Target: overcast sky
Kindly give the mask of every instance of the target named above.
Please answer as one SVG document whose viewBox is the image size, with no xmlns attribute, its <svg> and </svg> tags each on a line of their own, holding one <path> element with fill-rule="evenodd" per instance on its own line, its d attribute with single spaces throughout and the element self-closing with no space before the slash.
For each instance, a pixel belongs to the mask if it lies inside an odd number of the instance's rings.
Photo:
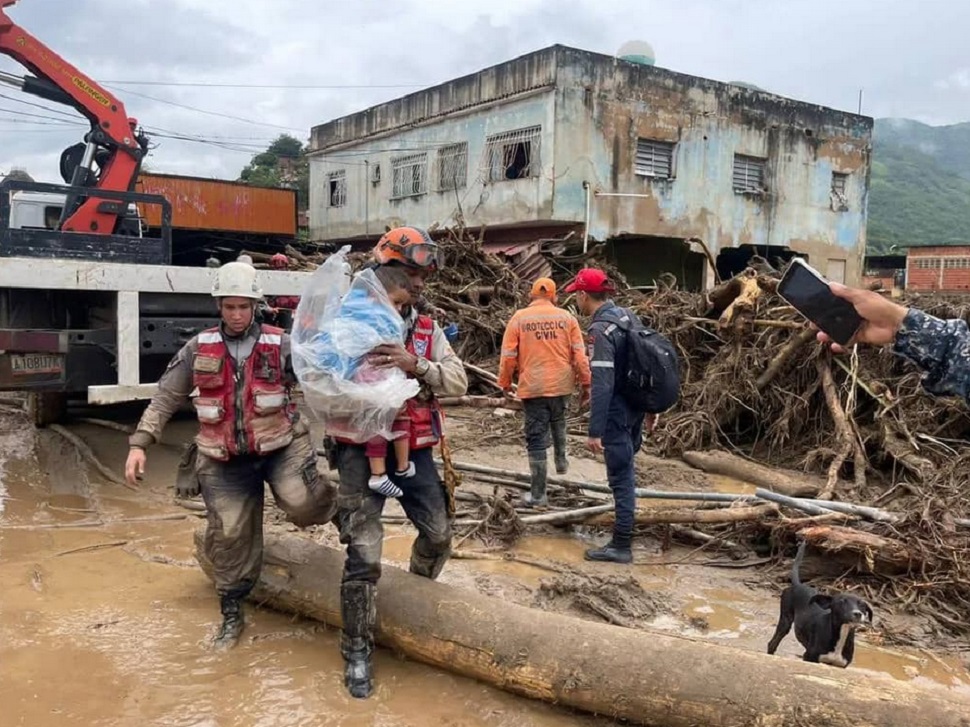
<svg viewBox="0 0 970 727">
<path fill-rule="evenodd" d="M 855 112 L 860 88 L 865 89 L 863 112 L 878 117 L 907 117 L 938 125 L 970 120 L 970 55 L 966 53 L 970 3 L 957 0 L 655 0 L 350 0 L 22 0 L 7 12 L 17 22 L 93 78 L 110 86 L 136 118 L 154 131 L 202 139 L 198 142 L 159 138 L 148 163 L 153 170 L 234 179 L 254 151 L 285 130 L 306 140 L 310 126 L 558 42 L 612 55 L 625 40 L 640 39 L 652 43 L 660 67 L 725 81 L 743 80 L 782 95 Z M 0 85 L 0 173 L 19 166 L 41 181 L 58 181 L 57 162 L 61 149 L 79 140 L 85 127 L 69 125 L 72 117 L 23 104 L 40 100 Z M 233 88 L 171 84 L 258 84 L 276 88 Z M 22 74 L 23 67 L 0 56 L 0 70 Z"/>
</svg>

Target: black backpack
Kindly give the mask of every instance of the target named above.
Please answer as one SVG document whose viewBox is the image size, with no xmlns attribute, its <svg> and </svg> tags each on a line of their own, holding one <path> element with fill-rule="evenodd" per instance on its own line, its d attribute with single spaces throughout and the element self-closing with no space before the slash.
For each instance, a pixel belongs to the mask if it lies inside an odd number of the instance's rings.
<svg viewBox="0 0 970 727">
<path fill-rule="evenodd" d="M 626 333 L 627 346 L 625 371 L 617 371 L 616 382 L 620 393 L 632 409 L 652 414 L 661 413 L 672 407 L 678 400 L 680 388 L 679 361 L 675 348 L 665 336 L 645 326 L 637 315 L 625 309 L 627 321 L 619 320 L 615 325 Z"/>
</svg>

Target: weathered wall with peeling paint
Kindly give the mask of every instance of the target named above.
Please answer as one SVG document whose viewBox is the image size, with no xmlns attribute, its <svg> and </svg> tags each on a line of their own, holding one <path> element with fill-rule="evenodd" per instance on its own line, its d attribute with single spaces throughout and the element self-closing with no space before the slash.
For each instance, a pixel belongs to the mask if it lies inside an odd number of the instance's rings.
<svg viewBox="0 0 970 727">
<path fill-rule="evenodd" d="M 311 237 L 318 239 L 340 239 L 379 234 L 385 225 L 403 222 L 420 225 L 451 222 L 459 206 L 468 226 L 486 225 L 494 232 L 509 227 L 583 223 L 586 209 L 585 181 L 593 192 L 644 195 L 620 198 L 592 196 L 589 233 L 595 239 L 637 235 L 672 238 L 700 237 L 714 249 L 748 244 L 787 246 L 805 254 L 824 273 L 843 264 L 848 282 L 859 280 L 865 235 L 872 119 L 558 45 L 314 128 L 311 143 Z M 482 165 L 486 135 L 541 124 L 541 172 L 538 178 L 486 183 Z M 391 158 L 422 148 L 428 152 L 429 193 L 419 197 L 391 200 Z M 467 185 L 459 193 L 434 191 L 434 163 L 437 147 L 465 140 L 468 144 Z M 673 180 L 651 179 L 634 174 L 635 147 L 639 137 L 675 143 Z M 767 193 L 759 196 L 736 194 L 731 184 L 735 153 L 767 158 Z M 327 207 L 328 172 L 345 169 L 348 189 L 345 207 Z M 846 173 L 846 211 L 834 211 L 830 195 L 832 171 Z M 381 163 L 381 184 L 368 181 L 374 163 Z M 643 254 L 649 254 L 649 239 L 642 243 Z"/>
<path fill-rule="evenodd" d="M 556 189 L 553 214 L 556 219 L 583 219 L 585 201 L 584 180 L 597 192 L 645 195 L 641 197 L 592 197 L 590 235 L 601 240 L 625 233 L 664 237 L 700 237 L 714 249 L 745 244 L 787 246 L 805 254 L 825 274 L 829 260 L 846 260 L 846 279 L 859 280 L 864 249 L 872 120 L 743 88 L 560 47 L 557 72 Z M 674 143 L 674 179 L 653 179 L 635 174 L 634 159 L 638 137 Z M 767 193 L 760 196 L 734 193 L 732 182 L 734 154 L 767 158 Z M 834 211 L 830 196 L 832 172 L 846 173 L 846 211 Z"/>
<path fill-rule="evenodd" d="M 412 224 L 426 226 L 434 222 L 450 224 L 460 208 L 469 225 L 501 225 L 552 219 L 553 183 L 554 93 L 550 90 L 529 93 L 505 101 L 500 109 L 469 109 L 436 123 L 418 126 L 310 157 L 310 221 L 311 239 L 345 239 L 383 232 L 385 225 Z M 539 152 L 541 170 L 538 177 L 485 184 L 487 172 L 483 164 L 485 141 L 489 135 L 541 125 Z M 395 158 L 416 153 L 427 153 L 428 193 L 392 200 L 392 163 Z M 436 154 L 440 147 L 461 142 L 468 143 L 467 183 L 462 189 L 440 190 L 436 173 Z M 346 205 L 339 207 L 328 206 L 329 174 L 336 171 L 344 171 L 347 182 Z M 371 182 L 375 164 L 380 166 L 380 183 Z"/>
</svg>

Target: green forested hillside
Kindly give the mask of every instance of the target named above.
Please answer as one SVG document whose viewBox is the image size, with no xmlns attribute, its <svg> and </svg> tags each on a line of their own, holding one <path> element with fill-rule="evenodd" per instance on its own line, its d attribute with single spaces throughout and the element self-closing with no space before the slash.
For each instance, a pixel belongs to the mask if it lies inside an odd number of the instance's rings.
<svg viewBox="0 0 970 727">
<path fill-rule="evenodd" d="M 887 252 L 891 245 L 924 244 L 934 242 L 970 241 L 970 123 L 941 127 L 934 127 L 905 119 L 878 119 L 874 129 L 873 158 L 869 207 L 868 246 L 870 253 Z"/>
</svg>

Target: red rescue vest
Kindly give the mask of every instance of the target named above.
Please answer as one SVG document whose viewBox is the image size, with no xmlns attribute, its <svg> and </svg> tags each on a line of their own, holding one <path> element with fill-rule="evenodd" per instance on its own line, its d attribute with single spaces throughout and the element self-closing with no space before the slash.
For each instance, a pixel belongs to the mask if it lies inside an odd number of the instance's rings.
<svg viewBox="0 0 970 727">
<path fill-rule="evenodd" d="M 430 392 L 422 392 L 406 402 L 406 412 L 410 420 L 410 449 L 414 450 L 432 447 L 439 443 L 443 427 L 443 413 L 437 401 Z M 429 316 L 418 315 L 412 334 L 406 344 L 407 351 L 421 358 L 430 360 L 433 340 L 434 322 Z"/>
<path fill-rule="evenodd" d="M 283 378 L 281 349 L 283 329 L 261 324 L 259 337 L 237 377 L 234 364 L 219 328 L 212 328 L 198 334 L 199 347 L 193 361 L 193 381 L 199 392 L 193 403 L 201 426 L 196 440 L 199 451 L 212 458 L 223 461 L 240 454 L 264 455 L 287 446 L 293 439 L 292 408 Z"/>
</svg>

